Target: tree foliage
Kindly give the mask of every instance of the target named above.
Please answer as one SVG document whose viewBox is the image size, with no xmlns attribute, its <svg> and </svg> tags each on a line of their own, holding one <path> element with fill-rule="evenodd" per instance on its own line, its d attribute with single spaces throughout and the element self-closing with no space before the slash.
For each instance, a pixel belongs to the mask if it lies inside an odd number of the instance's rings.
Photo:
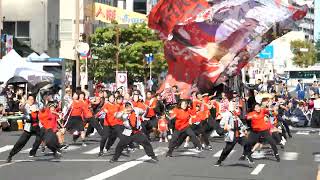
<svg viewBox="0 0 320 180">
<path fill-rule="evenodd" d="M 116 54 L 119 53 L 119 71 L 127 71 L 129 81 L 143 81 L 147 77 L 149 77 L 149 65 L 146 64 L 145 58 L 145 54 L 150 53 L 154 53 L 154 60 L 152 63 L 152 73 L 155 78 L 168 67 L 164 58 L 163 49 L 163 43 L 155 32 L 148 28 L 146 24 L 134 24 L 127 27 L 118 26 L 115 22 L 112 26 L 104 28 L 98 28 L 94 34 L 90 38 L 92 55 L 99 58 L 88 62 L 89 79 L 93 79 L 108 82 L 114 82 L 115 78 L 116 64 Z M 119 48 L 116 44 L 117 27 L 119 32 Z"/>
<path fill-rule="evenodd" d="M 320 39 L 316 42 L 315 49 L 316 47 L 316 52 L 317 62 L 320 62 Z"/>
<path fill-rule="evenodd" d="M 300 67 L 306 67 L 314 65 L 316 62 L 316 51 L 315 47 L 313 43 L 309 41 L 305 41 L 297 40 L 291 42 L 291 48 L 294 55 L 293 62 Z"/>
</svg>

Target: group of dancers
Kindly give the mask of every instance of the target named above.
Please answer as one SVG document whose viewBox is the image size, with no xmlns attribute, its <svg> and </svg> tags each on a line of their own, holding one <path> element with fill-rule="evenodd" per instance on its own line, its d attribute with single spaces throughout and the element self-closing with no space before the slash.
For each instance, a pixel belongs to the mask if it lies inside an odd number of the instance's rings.
<svg viewBox="0 0 320 180">
<path fill-rule="evenodd" d="M 270 144 L 276 159 L 280 161 L 277 145 L 284 146 L 285 133 L 277 119 L 277 109 L 271 99 L 264 99 L 261 104 L 256 104 L 250 113 L 243 115 L 244 100 L 235 93 L 229 99 L 223 91 L 219 100 L 212 95 L 194 92 L 189 99 L 180 99 L 178 104 L 170 104 L 158 94 L 147 92 L 145 100 L 139 91 L 133 91 L 131 96 L 124 96 L 118 91 L 111 93 L 100 91 L 95 98 L 88 100 L 83 92 L 73 93 L 67 108 L 61 116 L 56 103 L 45 102 L 41 108 L 35 102 L 34 97 L 30 95 L 24 109 L 24 131 L 9 154 L 7 162 L 11 162 L 14 155 L 18 153 L 26 144 L 32 135 L 37 137 L 29 154 L 33 158 L 41 144 L 51 150 L 55 158 L 61 158 L 62 149 L 68 148 L 64 141 L 64 133 L 71 133 L 74 144 L 80 137 L 82 146 L 86 146 L 86 137 L 95 131 L 101 136 L 99 157 L 109 150 L 119 138 L 115 153 L 109 162 L 117 161 L 125 148 L 132 149 L 137 145 L 142 146 L 146 154 L 154 161 L 158 161 L 151 144 L 151 134 L 159 138 L 160 142 L 164 141 L 168 142 L 168 137 L 170 137 L 168 148 L 167 157 L 173 157 L 173 151 L 185 142 L 191 141 L 194 145 L 196 151 L 212 150 L 209 139 L 213 131 L 224 136 L 226 144 L 215 166 L 220 166 L 238 142 L 243 146 L 243 152 L 240 160 L 248 160 L 250 167 L 253 163 L 252 153 L 263 144 Z"/>
</svg>

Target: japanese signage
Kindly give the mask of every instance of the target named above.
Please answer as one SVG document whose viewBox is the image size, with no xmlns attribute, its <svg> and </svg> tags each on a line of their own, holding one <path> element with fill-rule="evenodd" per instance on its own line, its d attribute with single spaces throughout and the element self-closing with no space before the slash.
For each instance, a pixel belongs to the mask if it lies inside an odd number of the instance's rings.
<svg viewBox="0 0 320 180">
<path fill-rule="evenodd" d="M 114 7 L 99 3 L 95 3 L 95 20 L 99 20 L 103 22 L 110 23 L 115 20 L 116 21 L 120 24 L 131 24 L 138 23 L 147 22 L 147 19 L 146 15 L 134 12 L 127 11 L 119 8 Z"/>
</svg>

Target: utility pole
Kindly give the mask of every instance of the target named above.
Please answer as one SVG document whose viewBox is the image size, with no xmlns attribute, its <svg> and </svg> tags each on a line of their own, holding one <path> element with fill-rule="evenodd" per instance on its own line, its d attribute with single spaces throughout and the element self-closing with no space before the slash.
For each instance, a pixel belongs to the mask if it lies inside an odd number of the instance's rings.
<svg viewBox="0 0 320 180">
<path fill-rule="evenodd" d="M 75 42 L 74 46 L 75 48 L 79 42 L 79 36 L 80 32 L 79 27 L 80 21 L 79 23 L 80 15 L 80 3 L 79 1 L 81 0 L 74 0 L 76 1 L 75 6 L 76 12 L 75 25 L 76 23 L 75 32 Z M 75 49 L 75 53 L 76 67 L 76 87 L 79 87 L 80 85 L 80 64 L 78 52 L 76 51 L 76 47 Z"/>
<path fill-rule="evenodd" d="M 120 52 L 119 42 L 119 38 L 120 34 L 119 27 L 120 26 L 116 25 L 116 44 L 117 48 L 116 57 L 116 72 L 118 72 L 119 68 L 119 52 L 120 54 L 119 50 Z"/>
</svg>

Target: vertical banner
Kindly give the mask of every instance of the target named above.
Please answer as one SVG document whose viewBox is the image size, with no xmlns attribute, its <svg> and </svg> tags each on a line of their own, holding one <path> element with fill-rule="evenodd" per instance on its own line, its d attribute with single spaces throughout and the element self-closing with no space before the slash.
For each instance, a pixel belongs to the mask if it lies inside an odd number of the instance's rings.
<svg viewBox="0 0 320 180">
<path fill-rule="evenodd" d="M 116 84 L 117 88 L 118 88 L 122 87 L 125 93 L 126 91 L 127 93 L 128 85 L 127 72 L 125 72 L 117 71 L 116 74 Z"/>
</svg>

